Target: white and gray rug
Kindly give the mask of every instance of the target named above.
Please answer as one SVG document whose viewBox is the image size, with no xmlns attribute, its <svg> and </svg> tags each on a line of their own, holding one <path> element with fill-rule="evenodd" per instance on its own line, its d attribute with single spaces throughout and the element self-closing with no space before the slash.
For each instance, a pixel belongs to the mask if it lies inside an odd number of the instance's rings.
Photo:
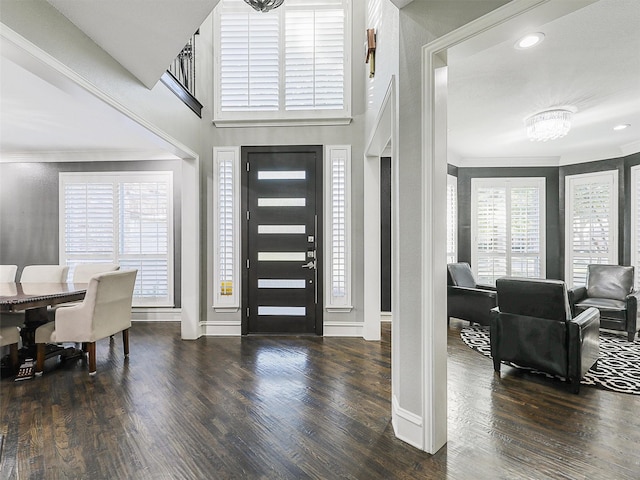
<svg viewBox="0 0 640 480">
<path fill-rule="evenodd" d="M 600 331 L 600 356 L 596 365 L 590 369 L 582 380 L 580 384 L 623 393 L 640 395 L 640 340 L 628 342 L 625 334 L 618 335 L 602 331 Z M 488 327 L 474 326 L 464 327 L 461 331 L 461 337 L 464 343 L 471 348 L 486 356 L 491 358 L 490 347 L 490 336 Z M 541 372 L 533 372 L 550 376 Z"/>
</svg>

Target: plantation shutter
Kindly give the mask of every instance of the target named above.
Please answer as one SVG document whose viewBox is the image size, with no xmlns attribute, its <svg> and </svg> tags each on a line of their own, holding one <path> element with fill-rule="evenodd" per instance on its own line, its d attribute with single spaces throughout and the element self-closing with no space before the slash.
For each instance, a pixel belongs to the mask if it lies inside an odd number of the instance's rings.
<svg viewBox="0 0 640 480">
<path fill-rule="evenodd" d="M 632 263 L 635 267 L 636 279 L 636 290 L 640 289 L 640 165 L 631 169 L 631 190 L 632 236 L 631 234 L 632 240 Z"/>
<path fill-rule="evenodd" d="M 255 12 L 242 2 L 236 2 L 244 5 L 243 11 L 237 12 L 233 11 L 222 13 L 220 35 L 220 68 L 221 110 L 226 111 L 277 111 L 279 106 L 279 16 L 269 14 L 260 14 Z"/>
<path fill-rule="evenodd" d="M 476 235 L 477 257 L 476 275 L 478 283 L 485 284 L 493 284 L 496 278 L 507 275 L 507 244 L 506 187 L 479 187 L 476 194 Z"/>
<path fill-rule="evenodd" d="M 267 13 L 256 12 L 242 0 L 222 0 L 216 11 L 216 90 L 216 114 L 221 121 L 236 119 L 245 121 L 259 119 L 306 118 L 312 110 L 315 118 L 330 118 L 343 116 L 348 113 L 347 103 L 348 73 L 346 69 L 347 53 L 350 43 L 348 36 L 347 13 L 350 9 L 348 0 L 288 0 L 281 6 Z M 254 112 L 251 117 L 239 115 L 239 112 Z M 324 117 L 318 114 L 318 110 L 325 110 Z"/>
<path fill-rule="evenodd" d="M 569 242 L 567 250 L 568 271 L 567 276 L 572 285 L 584 285 L 586 281 L 587 264 L 617 264 L 617 170 L 595 174 L 579 175 L 567 177 L 569 188 L 567 188 L 569 205 L 568 212 L 569 217 L 566 222 Z"/>
<path fill-rule="evenodd" d="M 63 235 L 60 252 L 60 263 L 70 265 L 69 280 L 73 279 L 74 267 L 81 263 L 118 263 L 121 269 L 138 269 L 134 291 L 134 306 L 173 306 L 173 257 L 172 182 L 170 173 L 146 172 L 142 174 L 134 173 L 110 174 L 82 174 L 60 173 L 61 199 L 60 231 Z"/>
<path fill-rule="evenodd" d="M 447 263 L 453 263 L 457 261 L 457 190 L 457 177 L 448 174 L 447 179 Z"/>
<path fill-rule="evenodd" d="M 511 228 L 511 262 L 510 275 L 515 276 L 540 278 L 541 274 L 540 270 L 541 262 L 540 252 L 541 248 L 540 242 L 542 225 L 540 224 L 541 214 L 540 207 L 541 203 L 539 187 L 513 187 L 510 192 L 511 196 L 510 202 L 511 218 L 510 224 Z"/>
<path fill-rule="evenodd" d="M 332 214 L 332 270 L 331 274 L 332 294 L 333 297 L 345 297 L 346 293 L 346 181 L 345 171 L 346 163 L 346 157 L 336 155 L 332 160 L 331 192 Z"/>
</svg>

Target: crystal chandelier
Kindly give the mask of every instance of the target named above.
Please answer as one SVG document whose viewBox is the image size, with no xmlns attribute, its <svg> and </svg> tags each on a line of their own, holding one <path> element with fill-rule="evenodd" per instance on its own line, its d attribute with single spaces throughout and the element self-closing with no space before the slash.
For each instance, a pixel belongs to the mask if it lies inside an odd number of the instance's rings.
<svg viewBox="0 0 640 480">
<path fill-rule="evenodd" d="M 262 12 L 267 12 L 280 6 L 285 0 L 244 0 L 245 2 L 257 11 Z"/>
<path fill-rule="evenodd" d="M 531 141 L 542 141 L 544 142 L 565 136 L 570 131 L 572 116 L 576 109 L 569 107 L 547 110 L 535 114 L 525 119 L 525 123 L 528 137 Z"/>
</svg>

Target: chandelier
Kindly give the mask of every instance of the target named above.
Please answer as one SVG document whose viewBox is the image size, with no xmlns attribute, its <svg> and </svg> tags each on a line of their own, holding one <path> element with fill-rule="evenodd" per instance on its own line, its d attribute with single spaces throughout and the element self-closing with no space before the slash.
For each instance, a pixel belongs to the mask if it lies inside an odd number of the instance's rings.
<svg viewBox="0 0 640 480">
<path fill-rule="evenodd" d="M 262 12 L 267 12 L 280 6 L 285 0 L 244 0 L 245 2 L 257 11 Z"/>
<path fill-rule="evenodd" d="M 562 108 L 547 110 L 537 113 L 525 119 L 525 123 L 528 137 L 531 141 L 540 141 L 544 142 L 563 137 L 568 133 L 571 127 L 572 116 L 576 109 L 572 107 L 564 107 Z"/>
</svg>

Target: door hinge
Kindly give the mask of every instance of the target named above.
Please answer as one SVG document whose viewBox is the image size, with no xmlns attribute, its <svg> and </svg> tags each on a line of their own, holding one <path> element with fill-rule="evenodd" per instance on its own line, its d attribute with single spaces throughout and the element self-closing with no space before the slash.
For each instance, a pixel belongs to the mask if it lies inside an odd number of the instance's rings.
<svg viewBox="0 0 640 480">
<path fill-rule="evenodd" d="M 250 261 L 248 258 L 246 261 L 246 268 L 249 269 L 250 267 Z"/>
<path fill-rule="evenodd" d="M 247 161 L 246 166 L 246 171 L 249 172 L 250 170 L 250 165 Z"/>
<path fill-rule="evenodd" d="M 246 312 L 246 316 L 249 317 L 250 315 L 250 311 L 249 307 L 247 307 Z"/>
<path fill-rule="evenodd" d="M 247 211 L 246 214 L 246 220 L 250 220 L 250 211 Z"/>
</svg>

